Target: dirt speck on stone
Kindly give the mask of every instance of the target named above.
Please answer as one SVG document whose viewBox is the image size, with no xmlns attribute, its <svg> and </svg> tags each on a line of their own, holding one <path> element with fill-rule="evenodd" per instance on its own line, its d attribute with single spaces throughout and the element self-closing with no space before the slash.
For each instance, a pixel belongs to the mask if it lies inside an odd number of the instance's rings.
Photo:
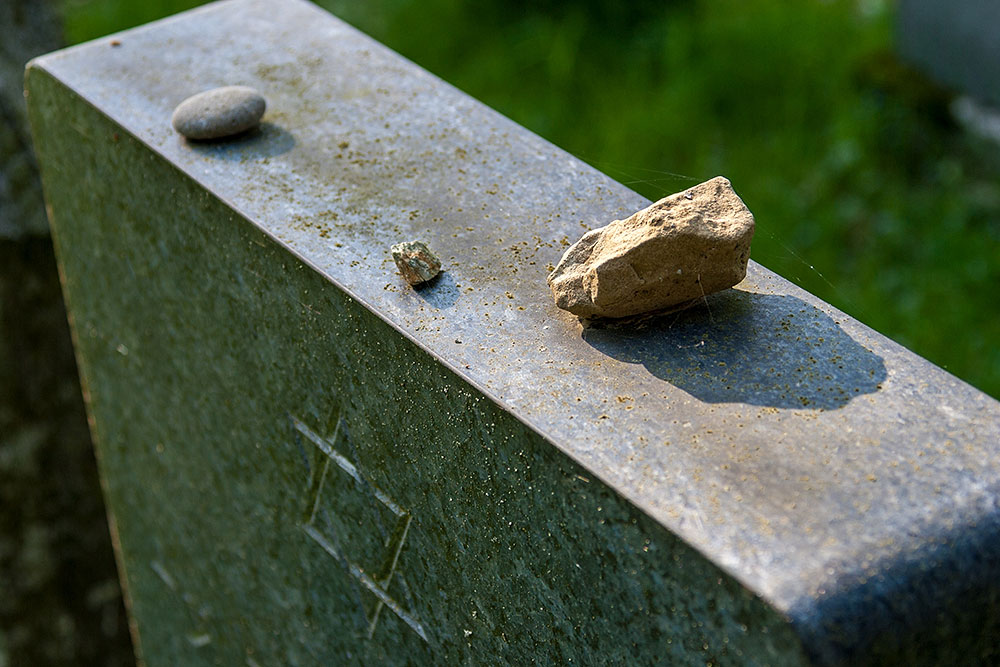
<svg viewBox="0 0 1000 667">
<path fill-rule="evenodd" d="M 441 269 L 441 262 L 422 241 L 408 241 L 392 245 L 391 250 L 393 259 L 404 279 L 411 285 L 418 285 L 431 280 L 438 275 Z"/>
<path fill-rule="evenodd" d="M 733 286 L 745 277 L 754 227 L 754 218 L 725 177 L 717 177 L 682 192 L 671 195 L 623 220 L 615 220 L 605 227 L 590 231 L 568 249 L 548 278 L 557 306 L 582 318 L 622 318 L 689 305 L 707 295 Z"/>
<path fill-rule="evenodd" d="M 227 137 L 247 131 L 257 126 L 266 109 L 266 102 L 263 96 L 253 88 L 242 86 L 226 86 L 205 91 L 188 98 L 177 106 L 172 116 L 172 125 L 176 130 L 190 140 L 209 140 Z"/>
</svg>

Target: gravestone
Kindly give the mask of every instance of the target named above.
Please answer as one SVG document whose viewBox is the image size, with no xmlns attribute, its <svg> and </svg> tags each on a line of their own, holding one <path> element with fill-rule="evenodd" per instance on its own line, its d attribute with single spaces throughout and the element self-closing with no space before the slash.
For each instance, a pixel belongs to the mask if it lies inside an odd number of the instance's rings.
<svg viewBox="0 0 1000 667">
<path fill-rule="evenodd" d="M 898 5 L 897 34 L 898 46 L 903 57 L 923 69 L 940 82 L 960 90 L 994 106 L 1000 106 L 1000 6 L 995 0 L 956 0 L 945 3 L 935 0 L 902 0 Z"/>
<path fill-rule="evenodd" d="M 633 328 L 588 328 L 556 307 L 544 279 L 567 245 L 586 231 L 644 207 L 647 201 L 303 0 L 232 0 L 35 60 L 28 71 L 29 101 L 93 432 L 138 648 L 151 664 L 439 664 L 443 663 L 678 664 L 912 664 L 995 660 L 1000 626 L 999 403 L 753 262 L 745 281 L 691 309 Z M 250 85 L 265 94 L 269 107 L 259 131 L 218 143 L 188 143 L 169 127 L 172 108 L 191 94 L 220 85 Z M 413 290 L 397 273 L 388 248 L 403 240 L 422 240 L 441 257 L 445 270 L 433 283 Z"/>
<path fill-rule="evenodd" d="M 4 0 L 0 4 L 0 666 L 100 663 L 108 667 L 131 664 L 132 658 L 98 476 L 86 422 L 66 316 L 30 135 L 24 95 L 24 64 L 32 57 L 62 46 L 62 31 L 54 1 Z"/>
</svg>

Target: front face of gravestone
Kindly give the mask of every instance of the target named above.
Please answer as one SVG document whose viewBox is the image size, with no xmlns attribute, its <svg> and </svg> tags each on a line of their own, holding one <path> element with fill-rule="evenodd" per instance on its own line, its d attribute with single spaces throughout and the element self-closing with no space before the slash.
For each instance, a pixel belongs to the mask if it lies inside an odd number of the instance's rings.
<svg viewBox="0 0 1000 667">
<path fill-rule="evenodd" d="M 383 322 L 43 72 L 34 69 L 29 82 L 36 128 L 99 455 L 142 651 L 150 664 L 283 664 L 596 663 L 797 662 L 799 647 L 783 618 Z"/>
</svg>

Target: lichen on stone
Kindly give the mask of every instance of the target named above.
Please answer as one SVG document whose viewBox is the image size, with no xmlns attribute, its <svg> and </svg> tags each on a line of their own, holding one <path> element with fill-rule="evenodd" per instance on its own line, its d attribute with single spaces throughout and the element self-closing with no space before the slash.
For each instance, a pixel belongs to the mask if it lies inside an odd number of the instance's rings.
<svg viewBox="0 0 1000 667">
<path fill-rule="evenodd" d="M 441 269 L 441 262 L 422 241 L 408 241 L 392 245 L 391 248 L 392 257 L 401 274 L 410 285 L 418 285 L 430 281 L 438 275 Z"/>
</svg>

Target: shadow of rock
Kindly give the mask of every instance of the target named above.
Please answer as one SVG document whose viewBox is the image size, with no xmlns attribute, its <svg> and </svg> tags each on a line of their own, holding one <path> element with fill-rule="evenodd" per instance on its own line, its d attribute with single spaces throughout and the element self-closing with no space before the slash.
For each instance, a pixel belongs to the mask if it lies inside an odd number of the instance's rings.
<svg viewBox="0 0 1000 667">
<path fill-rule="evenodd" d="M 455 305 L 460 295 L 460 290 L 452 276 L 447 271 L 443 270 L 430 281 L 413 287 L 414 293 L 430 305 L 439 309 L 446 309 Z"/>
<path fill-rule="evenodd" d="M 256 128 L 224 139 L 203 141 L 185 140 L 188 147 L 207 158 L 234 161 L 272 157 L 286 153 L 296 146 L 295 136 L 280 126 L 267 122 L 263 122 Z"/>
<path fill-rule="evenodd" d="M 621 361 L 642 364 L 650 373 L 709 403 L 731 402 L 779 408 L 837 409 L 847 404 L 853 397 L 878 391 L 887 374 L 882 359 L 847 335 L 834 320 L 817 308 L 794 296 L 761 294 L 727 289 L 697 306 L 652 320 L 634 328 L 585 328 L 582 339 L 601 352 Z"/>
</svg>

